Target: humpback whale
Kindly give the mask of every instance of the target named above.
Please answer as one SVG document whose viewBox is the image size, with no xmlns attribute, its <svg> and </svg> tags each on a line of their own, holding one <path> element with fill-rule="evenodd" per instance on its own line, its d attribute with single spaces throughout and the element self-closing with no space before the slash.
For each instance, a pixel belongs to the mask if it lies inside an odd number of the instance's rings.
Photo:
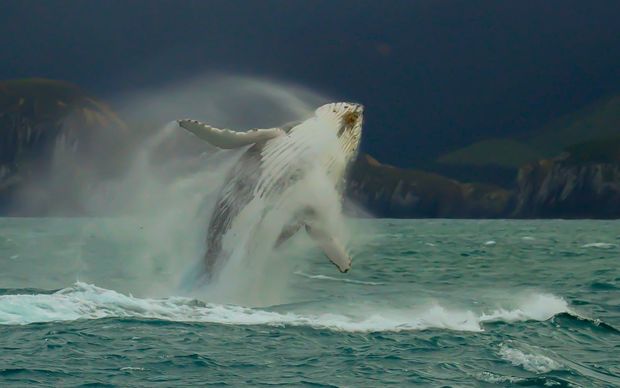
<svg viewBox="0 0 620 388">
<path fill-rule="evenodd" d="M 342 199 L 347 168 L 358 152 L 361 136 L 363 117 L 363 105 L 354 103 L 339 102 L 324 105 L 316 109 L 312 117 L 300 123 L 293 123 L 274 128 L 248 130 L 244 132 L 216 128 L 200 121 L 187 119 L 177 121 L 178 125 L 213 146 L 223 149 L 247 148 L 228 174 L 226 182 L 220 190 L 209 223 L 206 240 L 206 249 L 203 262 L 207 278 L 212 278 L 224 264 L 229 253 L 225 249 L 224 238 L 236 220 L 253 201 L 263 200 L 277 204 L 278 198 L 286 195 L 286 190 L 310 174 L 313 166 L 319 166 L 327 177 L 328 184 L 338 196 L 340 207 L 336 210 L 341 212 Z M 325 256 L 342 272 L 347 272 L 351 267 L 351 258 L 344 244 L 337 239 L 326 220 L 334 210 L 324 208 L 319 204 L 300 203 L 291 214 L 274 243 L 277 248 L 303 228 L 322 250 Z M 263 213 L 242 221 L 260 225 L 269 207 Z"/>
</svg>

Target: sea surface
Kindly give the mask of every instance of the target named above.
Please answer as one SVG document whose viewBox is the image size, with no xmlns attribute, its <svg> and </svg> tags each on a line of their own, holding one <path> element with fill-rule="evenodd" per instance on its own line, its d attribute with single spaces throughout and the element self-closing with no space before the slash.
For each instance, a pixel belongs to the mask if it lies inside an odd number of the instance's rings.
<svg viewBox="0 0 620 388">
<path fill-rule="evenodd" d="M 229 303 L 211 299 L 208 292 L 189 295 L 185 283 L 188 258 L 176 257 L 173 235 L 167 250 L 149 251 L 154 243 L 140 233 L 153 227 L 134 220 L 0 218 L 0 386 L 187 386 L 191 385 L 268 386 L 499 386 L 620 387 L 620 221 L 349 220 L 354 230 L 351 246 L 354 256 L 353 269 L 342 275 L 313 248 L 288 251 L 285 270 L 270 270 L 252 277 L 252 301 L 257 301 L 262 289 L 285 277 L 274 304 L 270 293 L 261 303 Z"/>
</svg>

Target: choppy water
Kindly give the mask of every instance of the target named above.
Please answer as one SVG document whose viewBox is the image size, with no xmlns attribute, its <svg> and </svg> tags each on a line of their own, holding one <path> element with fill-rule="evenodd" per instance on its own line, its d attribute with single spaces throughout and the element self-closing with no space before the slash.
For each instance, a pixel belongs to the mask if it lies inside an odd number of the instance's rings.
<svg viewBox="0 0 620 388">
<path fill-rule="evenodd" d="M 353 271 L 342 276 L 316 251 L 289 252 L 286 285 L 278 305 L 256 308 L 214 303 L 208 296 L 184 297 L 179 267 L 186 265 L 179 257 L 144 256 L 143 225 L 125 220 L 59 219 L 1 219 L 0 228 L 0 384 L 148 386 L 220 385 L 367 386 L 397 385 L 448 386 L 620 386 L 620 222 L 554 221 L 355 220 Z M 272 281 L 269 273 L 256 278 L 255 290 Z"/>
</svg>

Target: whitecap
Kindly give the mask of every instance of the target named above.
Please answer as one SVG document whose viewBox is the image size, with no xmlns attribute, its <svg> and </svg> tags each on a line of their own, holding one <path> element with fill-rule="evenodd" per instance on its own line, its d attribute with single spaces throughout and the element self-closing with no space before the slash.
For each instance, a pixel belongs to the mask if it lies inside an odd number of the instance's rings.
<svg viewBox="0 0 620 388">
<path fill-rule="evenodd" d="M 145 368 L 139 367 L 123 367 L 119 369 L 122 371 L 145 371 Z"/>
<path fill-rule="evenodd" d="M 524 379 L 516 377 L 499 375 L 488 371 L 485 371 L 474 374 L 473 377 L 481 381 L 493 384 L 497 384 L 508 383 L 515 384 L 520 382 L 524 380 Z"/>
<path fill-rule="evenodd" d="M 379 282 L 363 281 L 351 279 L 338 278 L 325 275 L 313 275 L 304 273 L 300 271 L 296 271 L 294 274 L 300 276 L 310 279 L 324 280 L 341 282 L 348 283 L 366 285 L 376 286 L 386 284 Z"/>
<path fill-rule="evenodd" d="M 496 245 L 496 241 L 492 240 L 488 240 L 490 241 L 486 241 L 484 244 L 484 245 L 489 246 Z"/>
<path fill-rule="evenodd" d="M 480 314 L 469 310 L 449 309 L 437 303 L 407 308 L 373 307 L 366 305 L 357 306 L 350 313 L 323 311 L 317 313 L 297 312 L 279 312 L 256 308 L 208 303 L 185 297 L 171 297 L 160 299 L 138 298 L 79 282 L 72 287 L 64 289 L 52 294 L 18 295 L 0 295 L 0 324 L 26 324 L 38 322 L 65 321 L 114 317 L 145 319 L 156 319 L 183 322 L 197 322 L 232 325 L 302 326 L 336 331 L 355 332 L 408 331 L 431 329 L 441 329 L 478 332 L 483 330 L 482 323 L 493 321 L 545 320 L 556 314 L 567 310 L 566 303 L 559 297 L 541 295 L 537 298 L 529 298 L 527 302 L 513 310 L 499 309 L 490 314 Z"/>
<path fill-rule="evenodd" d="M 501 344 L 499 352 L 499 356 L 513 365 L 522 367 L 526 370 L 538 374 L 547 373 L 553 370 L 556 370 L 562 367 L 560 363 L 542 354 L 526 353 L 518 349 L 512 348 L 504 344 Z"/>
<path fill-rule="evenodd" d="M 483 313 L 480 318 L 480 322 L 512 322 L 533 320 L 540 321 L 544 321 L 549 319 L 558 314 L 567 312 L 572 313 L 569 308 L 567 302 L 563 299 L 554 295 L 548 294 L 535 294 L 529 296 L 517 307 L 513 309 L 508 309 L 500 308 L 495 310 L 490 313 Z"/>
<path fill-rule="evenodd" d="M 598 242 L 594 242 L 592 243 L 588 243 L 581 246 L 583 248 L 591 248 L 610 249 L 616 247 L 616 245 L 612 243 Z"/>
</svg>

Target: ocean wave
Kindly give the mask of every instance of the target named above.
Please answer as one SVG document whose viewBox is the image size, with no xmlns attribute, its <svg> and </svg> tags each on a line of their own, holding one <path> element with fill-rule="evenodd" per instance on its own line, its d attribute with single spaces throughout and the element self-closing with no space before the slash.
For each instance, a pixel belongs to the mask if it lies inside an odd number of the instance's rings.
<svg viewBox="0 0 620 388">
<path fill-rule="evenodd" d="M 505 376 L 490 372 L 486 371 L 482 371 L 472 375 L 476 379 L 481 381 L 493 384 L 497 384 L 508 383 L 515 384 L 523 381 L 525 379 L 521 378 L 512 376 Z"/>
<path fill-rule="evenodd" d="M 557 377 L 545 375 L 537 375 L 534 377 L 524 377 L 508 376 L 486 371 L 475 373 L 470 375 L 477 380 L 495 385 L 504 386 L 535 386 L 539 387 L 548 386 L 554 386 L 565 387 L 572 386 L 568 381 Z"/>
<path fill-rule="evenodd" d="M 512 322 L 532 320 L 540 321 L 544 321 L 549 319 L 556 315 L 563 313 L 572 313 L 569 308 L 567 302 L 561 298 L 551 294 L 534 294 L 528 298 L 517 307 L 513 309 L 507 309 L 499 308 L 490 313 L 483 313 L 480 318 L 480 322 Z"/>
<path fill-rule="evenodd" d="M 528 371 L 539 374 L 551 372 L 549 371 L 560 369 L 562 364 L 542 354 L 531 353 L 527 353 L 515 348 L 512 348 L 503 343 L 499 350 L 499 356 L 510 363 L 515 366 L 519 366 Z"/>
<path fill-rule="evenodd" d="M 594 242 L 592 243 L 588 243 L 581 246 L 583 248 L 592 248 L 607 249 L 611 249 L 616 247 L 616 244 L 611 243 L 599 242 Z"/>
<path fill-rule="evenodd" d="M 448 309 L 437 303 L 413 309 L 389 308 L 369 309 L 362 305 L 353 315 L 325 312 L 316 314 L 288 312 L 279 312 L 233 305 L 206 303 L 190 298 L 172 297 L 161 299 L 138 298 L 80 282 L 71 287 L 51 294 L 17 295 L 0 295 L 0 324 L 15 325 L 55 321 L 70 321 L 82 319 L 97 319 L 113 317 L 124 318 L 154 319 L 183 322 L 199 322 L 220 324 L 245 325 L 298 326 L 349 332 L 408 331 L 430 329 L 444 329 L 460 331 L 483 331 L 482 323 L 493 321 L 507 322 L 533 320 L 546 320 L 559 313 L 567 311 L 566 303 L 556 297 L 542 295 L 540 299 L 529 298 L 530 302 L 524 303 L 514 310 L 498 310 L 490 314 L 477 314 L 469 310 Z M 555 301 L 556 305 L 542 312 L 542 304 L 546 301 Z"/>
<path fill-rule="evenodd" d="M 590 330 L 601 330 L 613 334 L 618 335 L 620 334 L 620 330 L 612 325 L 597 318 L 597 319 L 588 318 L 575 313 L 566 312 L 564 313 L 558 314 L 555 318 L 557 321 L 564 320 L 570 321 L 574 326 L 586 326 L 590 328 Z"/>
<path fill-rule="evenodd" d="M 324 280 L 341 282 L 348 283 L 364 285 L 369 285 L 374 286 L 383 285 L 386 283 L 377 282 L 363 281 L 350 279 L 338 278 L 325 275 L 313 275 L 304 273 L 300 271 L 298 271 L 293 274 L 300 276 L 310 279 Z"/>
</svg>

